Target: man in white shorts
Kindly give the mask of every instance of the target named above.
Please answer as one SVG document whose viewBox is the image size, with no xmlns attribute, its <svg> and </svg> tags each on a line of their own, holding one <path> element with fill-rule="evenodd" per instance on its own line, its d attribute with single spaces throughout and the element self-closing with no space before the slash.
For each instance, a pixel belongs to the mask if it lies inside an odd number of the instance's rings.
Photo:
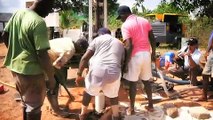
<svg viewBox="0 0 213 120">
<path fill-rule="evenodd" d="M 83 56 L 80 62 L 79 69 L 77 73 L 76 83 L 79 84 L 79 83 L 82 79 L 82 73 L 88 62 L 90 63 L 89 66 L 89 71 L 86 77 L 85 78 L 85 90 L 83 94 L 82 106 L 81 113 L 79 116 L 80 120 L 85 120 L 86 118 L 87 112 L 87 108 L 91 100 L 91 96 L 96 96 L 100 94 L 102 91 L 104 95 L 110 99 L 113 115 L 112 114 L 113 119 L 118 119 L 119 116 L 118 111 L 118 94 L 120 86 L 121 69 L 122 59 L 124 55 L 124 47 L 122 43 L 122 42 L 110 35 L 112 33 L 106 28 L 100 28 L 98 32 L 99 36 L 94 39 L 90 44 L 86 52 Z"/>
<path fill-rule="evenodd" d="M 127 114 L 129 115 L 134 114 L 134 108 L 136 92 L 136 85 L 138 80 L 142 80 L 142 81 L 145 86 L 145 91 L 147 94 L 149 105 L 144 107 L 149 111 L 154 111 L 152 99 L 152 93 L 151 88 L 150 81 L 149 81 L 152 76 L 151 69 L 151 57 L 154 62 L 155 58 L 155 48 L 156 44 L 152 30 L 150 23 L 145 18 L 139 17 L 131 13 L 130 7 L 126 6 L 120 6 L 118 9 L 118 15 L 117 19 L 120 19 L 123 23 L 121 29 L 124 42 L 126 50 L 126 54 L 125 59 L 126 69 L 124 69 L 124 73 L 123 78 L 127 80 L 129 84 L 129 88 L 130 106 L 128 110 L 127 108 Z M 152 55 L 151 53 L 150 46 L 152 49 Z"/>
</svg>

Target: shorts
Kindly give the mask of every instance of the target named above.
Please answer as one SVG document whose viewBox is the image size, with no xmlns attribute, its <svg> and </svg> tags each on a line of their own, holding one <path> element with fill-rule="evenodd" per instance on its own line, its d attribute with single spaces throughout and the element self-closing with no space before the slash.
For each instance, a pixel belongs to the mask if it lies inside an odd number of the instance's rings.
<svg viewBox="0 0 213 120">
<path fill-rule="evenodd" d="M 124 73 L 123 78 L 127 79 L 126 80 L 135 82 L 139 80 L 140 78 L 140 80 L 144 80 L 145 81 L 150 80 L 151 76 L 152 78 L 151 65 L 151 53 L 149 52 L 145 51 L 143 52 L 139 52 L 134 55 L 136 56 L 133 56 L 130 60 L 128 64 L 128 72 L 126 73 Z"/>
<path fill-rule="evenodd" d="M 101 85 L 91 81 L 90 79 L 95 80 L 100 79 L 101 78 L 94 76 L 90 77 L 92 76 L 89 77 L 89 73 L 90 74 L 89 72 L 85 79 L 85 91 L 92 96 L 96 96 L 100 94 L 101 90 L 105 96 L 109 98 L 113 98 L 118 97 L 118 94 L 120 86 L 120 81 L 121 75 L 116 79 L 118 80 L 113 80 L 115 81 L 109 83 L 105 83 Z"/>
<path fill-rule="evenodd" d="M 213 76 L 213 70 L 212 72 L 213 68 L 213 51 L 211 51 L 207 59 L 207 61 L 203 70 L 202 74 L 205 75 L 211 75 L 212 78 Z"/>
</svg>

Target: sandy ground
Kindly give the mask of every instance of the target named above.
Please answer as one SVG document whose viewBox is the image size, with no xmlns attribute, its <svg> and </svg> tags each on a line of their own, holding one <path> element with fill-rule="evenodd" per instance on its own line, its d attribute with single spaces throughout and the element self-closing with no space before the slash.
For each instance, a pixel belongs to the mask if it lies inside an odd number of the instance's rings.
<svg viewBox="0 0 213 120">
<path fill-rule="evenodd" d="M 2 65 L 4 57 L 5 57 L 7 50 L 4 45 L 5 44 L 0 44 L 0 82 L 3 82 L 10 85 L 11 86 L 5 85 L 4 86 L 6 91 L 4 93 L 0 94 L 0 119 L 3 120 L 22 120 L 22 109 L 21 102 L 17 102 L 14 100 L 14 96 L 16 92 L 14 85 L 15 85 L 11 74 L 9 70 L 7 69 Z M 81 103 L 82 97 L 82 93 L 84 88 L 83 85 L 79 87 L 74 84 L 75 75 L 77 70 L 75 67 L 68 69 L 68 77 L 67 86 L 69 90 L 75 97 L 75 101 L 71 102 L 70 103 L 68 95 L 63 88 L 61 88 L 61 92 L 59 98 L 59 102 L 62 107 L 66 107 L 70 109 L 70 112 L 76 113 L 77 116 L 80 112 Z M 156 107 L 164 103 L 175 103 L 178 107 L 185 106 L 202 106 L 206 108 L 211 111 L 213 110 L 213 103 L 210 98 L 210 102 L 194 102 L 193 100 L 201 95 L 201 90 L 199 89 L 193 89 L 195 90 L 190 90 L 185 92 L 178 98 L 172 99 L 165 96 L 165 93 L 161 92 L 160 93 L 160 94 L 165 97 L 163 99 L 154 101 Z M 61 118 L 53 115 L 47 99 L 45 99 L 44 104 L 42 108 L 42 120 L 66 120 L 71 119 L 76 120 L 77 118 L 76 116 L 72 116 L 69 118 Z M 127 102 L 128 100 L 128 95 L 126 91 L 121 87 L 119 94 L 119 101 L 122 102 Z M 136 103 L 139 104 L 146 104 L 147 102 L 145 98 L 141 95 L 141 91 L 139 89 L 136 98 Z M 189 87 L 189 85 L 175 85 L 174 90 L 177 91 Z M 91 103 L 89 108 L 92 109 L 94 108 L 94 98 Z"/>
</svg>

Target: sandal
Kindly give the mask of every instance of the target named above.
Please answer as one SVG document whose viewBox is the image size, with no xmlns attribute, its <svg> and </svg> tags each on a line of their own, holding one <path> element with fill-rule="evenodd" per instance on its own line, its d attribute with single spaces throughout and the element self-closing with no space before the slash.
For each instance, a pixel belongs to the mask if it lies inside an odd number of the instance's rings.
<svg viewBox="0 0 213 120">
<path fill-rule="evenodd" d="M 129 115 L 127 116 L 131 115 L 135 114 L 135 113 L 134 109 L 130 108 L 129 107 L 126 111 L 126 115 Z"/>
<path fill-rule="evenodd" d="M 145 109 L 149 112 L 154 112 L 155 111 L 153 107 L 145 106 Z"/>
</svg>

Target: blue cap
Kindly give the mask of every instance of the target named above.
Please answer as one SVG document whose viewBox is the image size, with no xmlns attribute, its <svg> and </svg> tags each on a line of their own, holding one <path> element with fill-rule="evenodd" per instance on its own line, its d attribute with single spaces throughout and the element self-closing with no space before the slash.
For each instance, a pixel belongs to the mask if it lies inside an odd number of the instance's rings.
<svg viewBox="0 0 213 120">
<path fill-rule="evenodd" d="M 98 32 L 99 35 L 107 34 L 111 34 L 111 31 L 107 28 L 102 27 L 102 28 L 99 29 Z"/>
</svg>

